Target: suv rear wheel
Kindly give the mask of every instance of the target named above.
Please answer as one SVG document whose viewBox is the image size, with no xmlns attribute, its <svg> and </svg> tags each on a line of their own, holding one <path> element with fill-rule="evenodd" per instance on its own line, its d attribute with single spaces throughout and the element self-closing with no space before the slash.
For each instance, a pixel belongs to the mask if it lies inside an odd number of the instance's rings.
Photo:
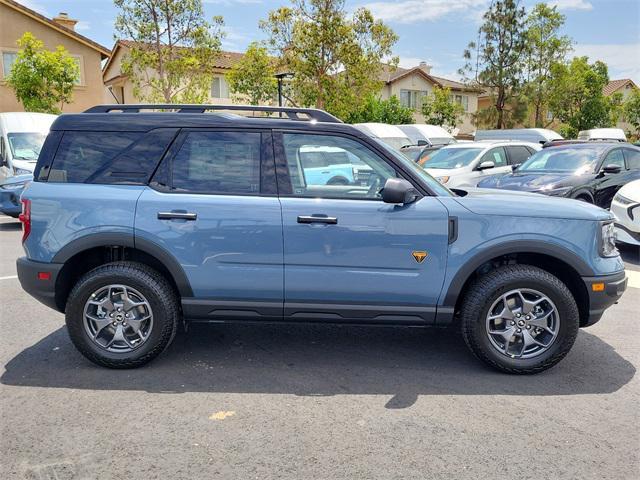
<svg viewBox="0 0 640 480">
<path fill-rule="evenodd" d="M 461 311 L 461 326 L 465 341 L 471 350 L 478 358 L 494 368 L 508 373 L 525 374 L 538 373 L 558 363 L 568 352 L 574 343 L 579 327 L 579 314 L 575 300 L 566 285 L 547 271 L 528 265 L 511 265 L 498 268 L 477 279 L 470 287 L 464 298 Z"/>
<path fill-rule="evenodd" d="M 87 273 L 77 282 L 69 296 L 66 308 L 66 324 L 72 341 L 81 353 L 94 363 L 111 368 L 133 368 L 145 364 L 161 353 L 170 343 L 176 332 L 179 316 L 178 299 L 173 289 L 166 279 L 156 271 L 142 264 L 131 262 L 116 262 L 101 266 Z"/>
</svg>

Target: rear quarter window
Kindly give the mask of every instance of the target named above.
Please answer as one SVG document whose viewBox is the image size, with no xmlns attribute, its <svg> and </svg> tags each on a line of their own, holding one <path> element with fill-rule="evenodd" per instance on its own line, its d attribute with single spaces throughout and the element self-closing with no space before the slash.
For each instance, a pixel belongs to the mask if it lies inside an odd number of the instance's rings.
<svg viewBox="0 0 640 480">
<path fill-rule="evenodd" d="M 54 183 L 138 184 L 146 184 L 161 158 L 177 132 L 177 129 L 157 129 L 150 132 L 64 132 L 53 161 L 46 173 L 46 181 Z"/>
</svg>

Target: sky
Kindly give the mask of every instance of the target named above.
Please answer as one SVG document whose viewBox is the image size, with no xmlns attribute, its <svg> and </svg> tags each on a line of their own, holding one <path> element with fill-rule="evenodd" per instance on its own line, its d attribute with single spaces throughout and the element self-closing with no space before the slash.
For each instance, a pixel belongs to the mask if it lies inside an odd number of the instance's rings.
<svg viewBox="0 0 640 480">
<path fill-rule="evenodd" d="M 363 5 L 370 9 L 376 17 L 385 21 L 400 36 L 393 53 L 400 58 L 400 66 L 412 67 L 424 60 L 433 66 L 433 74 L 456 80 L 460 78 L 456 72 L 463 64 L 462 53 L 469 42 L 474 40 L 484 12 L 491 0 L 346 0 L 346 7 L 349 12 Z M 608 64 L 610 79 L 631 78 L 640 86 L 640 0 L 551 0 L 566 17 L 563 32 L 574 40 L 574 55 L 587 55 L 592 61 L 601 60 Z M 259 20 L 266 18 L 269 11 L 290 3 L 286 0 L 203 0 L 206 16 L 220 15 L 224 17 L 226 36 L 222 43 L 225 50 L 243 51 L 251 41 L 263 40 L 264 36 L 258 27 Z M 118 11 L 111 0 L 16 0 L 50 18 L 63 11 L 79 21 L 76 27 L 77 31 L 108 48 L 112 48 L 114 41 L 113 23 Z M 521 0 L 526 8 L 532 7 L 537 0 Z"/>
</svg>

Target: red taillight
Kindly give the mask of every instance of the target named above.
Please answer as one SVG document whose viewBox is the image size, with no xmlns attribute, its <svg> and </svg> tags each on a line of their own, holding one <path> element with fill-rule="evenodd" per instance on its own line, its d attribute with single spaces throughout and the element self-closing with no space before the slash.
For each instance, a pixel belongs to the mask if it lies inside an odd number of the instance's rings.
<svg viewBox="0 0 640 480">
<path fill-rule="evenodd" d="M 28 237 L 31 231 L 31 201 L 28 199 L 21 199 L 22 207 L 22 212 L 19 216 L 19 220 L 23 226 L 23 231 L 22 242 L 24 243 Z"/>
</svg>

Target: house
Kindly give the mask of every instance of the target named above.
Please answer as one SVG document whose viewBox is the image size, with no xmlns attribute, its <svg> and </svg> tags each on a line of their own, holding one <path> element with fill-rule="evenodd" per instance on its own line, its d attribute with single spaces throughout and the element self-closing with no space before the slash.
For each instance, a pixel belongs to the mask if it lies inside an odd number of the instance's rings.
<svg viewBox="0 0 640 480">
<path fill-rule="evenodd" d="M 121 63 L 134 43 L 127 40 L 118 40 L 111 51 L 110 57 L 103 69 L 102 75 L 104 86 L 104 103 L 145 103 L 135 96 L 133 83 L 121 70 Z M 222 51 L 215 61 L 213 78 L 209 94 L 210 97 L 208 103 L 216 105 L 229 105 L 233 103 L 225 75 L 243 56 L 243 53 Z"/>
<path fill-rule="evenodd" d="M 630 79 L 620 79 L 616 80 L 611 80 L 603 89 L 603 94 L 606 96 L 611 96 L 618 93 L 621 95 L 623 104 L 627 100 L 634 90 L 638 90 L 638 86 Z M 623 129 L 626 132 L 630 132 L 635 131 L 635 127 L 634 127 L 624 119 L 624 116 L 622 116 L 615 127 Z"/>
<path fill-rule="evenodd" d="M 409 68 L 395 68 L 384 64 L 380 78 L 384 83 L 381 93 L 381 99 L 387 99 L 395 95 L 400 101 L 402 105 L 411 108 L 415 111 L 414 117 L 417 122 L 424 123 L 424 118 L 421 112 L 422 98 L 432 92 L 435 87 L 450 87 L 453 99 L 464 106 L 465 113 L 457 126 L 458 135 L 468 135 L 474 132 L 475 128 L 472 123 L 472 117 L 478 108 L 478 96 L 481 91 L 459 82 L 436 76 L 431 73 L 431 66 L 422 61 L 417 67 Z"/>
<path fill-rule="evenodd" d="M 46 48 L 53 50 L 61 44 L 78 63 L 80 74 L 73 92 L 73 102 L 63 107 L 64 112 L 79 112 L 104 101 L 101 70 L 101 62 L 109 56 L 109 50 L 74 30 L 77 20 L 72 19 L 65 13 L 61 13 L 52 19 L 46 17 L 13 0 L 0 0 L 0 112 L 13 111 L 24 111 L 22 106 L 4 80 L 9 74 L 18 52 L 17 42 L 25 32 L 30 32 L 37 38 L 43 42 Z"/>
</svg>

